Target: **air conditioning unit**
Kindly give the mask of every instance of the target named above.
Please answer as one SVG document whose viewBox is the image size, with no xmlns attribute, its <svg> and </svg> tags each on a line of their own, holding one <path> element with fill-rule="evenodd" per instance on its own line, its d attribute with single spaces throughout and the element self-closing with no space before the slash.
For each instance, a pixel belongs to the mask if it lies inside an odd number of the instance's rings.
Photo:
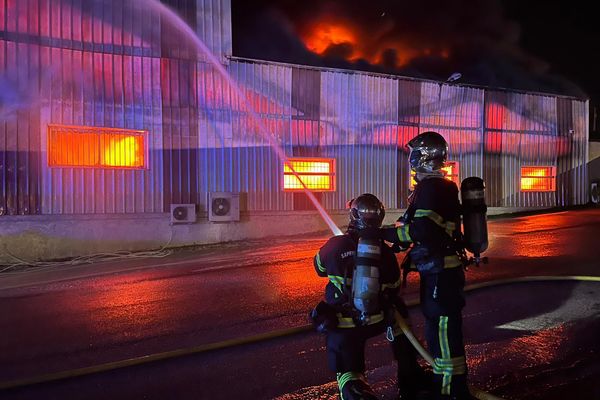
<svg viewBox="0 0 600 400">
<path fill-rule="evenodd" d="M 240 219 L 239 193 L 225 192 L 209 192 L 208 207 L 208 220 L 214 222 L 226 222 L 239 221 Z"/>
<path fill-rule="evenodd" d="M 590 194 L 591 202 L 594 204 L 599 204 L 600 202 L 600 192 L 599 183 L 597 182 L 592 182 L 590 188 Z"/>
<path fill-rule="evenodd" d="M 170 220 L 171 224 L 196 223 L 196 204 L 171 204 L 170 209 L 171 213 Z"/>
</svg>

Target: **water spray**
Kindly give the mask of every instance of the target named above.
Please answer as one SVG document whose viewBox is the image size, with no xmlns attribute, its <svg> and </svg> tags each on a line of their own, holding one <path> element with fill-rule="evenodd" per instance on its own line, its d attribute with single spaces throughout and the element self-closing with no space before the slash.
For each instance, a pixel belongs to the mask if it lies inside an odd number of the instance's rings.
<svg viewBox="0 0 600 400">
<path fill-rule="evenodd" d="M 186 22 L 172 10 L 157 0 L 146 0 L 154 9 L 169 22 L 192 40 L 193 44 L 202 52 L 220 75 L 225 79 L 229 86 L 241 100 L 244 107 L 251 115 L 257 123 L 260 133 L 269 143 L 269 144 L 281 161 L 286 165 L 301 184 L 304 191 L 334 235 L 342 235 L 342 232 L 322 206 L 294 169 L 288 158 L 277 142 L 273 135 L 269 133 L 262 121 L 252 107 L 245 95 L 224 67 L 214 55 Z"/>
</svg>

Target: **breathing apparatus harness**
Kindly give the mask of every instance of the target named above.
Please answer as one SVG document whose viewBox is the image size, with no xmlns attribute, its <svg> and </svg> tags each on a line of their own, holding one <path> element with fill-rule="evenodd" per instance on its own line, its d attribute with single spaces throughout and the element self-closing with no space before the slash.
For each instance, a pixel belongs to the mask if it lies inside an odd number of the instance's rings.
<svg viewBox="0 0 600 400">
<path fill-rule="evenodd" d="M 440 246 L 441 253 L 448 252 L 453 252 L 458 255 L 464 269 L 467 270 L 469 265 L 473 264 L 478 266 L 482 263 L 487 264 L 489 258 L 480 256 L 488 247 L 486 207 L 484 193 L 485 185 L 483 179 L 476 177 L 470 177 L 463 180 L 460 187 L 462 224 L 462 231 L 460 221 L 457 221 L 457 227 Z M 409 247 L 408 251 L 401 264 L 402 276 L 402 287 L 406 286 L 408 274 L 416 268 L 419 272 L 430 273 L 440 272 L 443 267 L 443 254 L 432 254 L 427 247 L 412 243 Z M 434 178 L 443 178 L 443 174 L 434 173 L 420 174 L 419 180 Z M 411 222 L 412 217 L 406 211 L 397 221 L 403 225 Z M 396 252 L 408 250 L 396 245 L 392 248 Z M 409 197 L 409 202 L 414 193 L 413 191 Z M 470 258 L 467 251 L 473 254 Z"/>
</svg>

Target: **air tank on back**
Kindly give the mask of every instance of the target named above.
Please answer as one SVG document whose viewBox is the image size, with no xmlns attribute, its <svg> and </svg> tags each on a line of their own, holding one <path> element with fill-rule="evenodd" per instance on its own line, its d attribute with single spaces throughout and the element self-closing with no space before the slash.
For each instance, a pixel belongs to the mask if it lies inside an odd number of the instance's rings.
<svg viewBox="0 0 600 400">
<path fill-rule="evenodd" d="M 359 240 L 355 260 L 355 267 L 352 280 L 352 295 L 354 307 L 360 312 L 358 319 L 361 324 L 367 324 L 368 315 L 374 313 L 379 310 L 380 282 L 379 284 L 380 273 L 379 269 L 381 257 L 381 242 L 378 238 L 362 237 Z"/>
<path fill-rule="evenodd" d="M 480 256 L 488 247 L 487 220 L 486 214 L 487 208 L 485 201 L 485 185 L 483 179 L 476 177 L 470 177 L 463 180 L 461 184 L 462 211 L 463 217 L 464 241 L 465 248 L 474 255 L 475 264 L 479 264 Z"/>
</svg>

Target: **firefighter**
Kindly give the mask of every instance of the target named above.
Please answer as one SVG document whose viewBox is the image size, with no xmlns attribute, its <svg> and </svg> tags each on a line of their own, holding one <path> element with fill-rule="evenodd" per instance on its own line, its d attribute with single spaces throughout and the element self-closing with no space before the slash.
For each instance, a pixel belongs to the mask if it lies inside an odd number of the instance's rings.
<svg viewBox="0 0 600 400">
<path fill-rule="evenodd" d="M 465 280 L 460 255 L 460 205 L 457 186 L 452 181 L 445 179 L 442 168 L 447 160 L 448 145 L 444 138 L 436 132 L 423 132 L 408 142 L 410 166 L 415 173 L 417 184 L 409 199 L 408 208 L 395 228 L 382 229 L 384 239 L 404 249 L 411 248 L 401 268 L 417 269 L 420 276 L 420 301 L 425 320 L 425 335 L 430 353 L 434 359 L 433 371 L 434 375 L 433 394 L 435 399 L 470 399 L 466 381 L 467 371 L 462 329 L 462 310 L 465 304 L 463 290 Z"/>
<path fill-rule="evenodd" d="M 313 259 L 317 275 L 329 278 L 325 291 L 325 302 L 321 302 L 313 311 L 311 316 L 318 330 L 326 334 L 326 342 L 329 368 L 336 373 L 341 399 L 346 400 L 377 398 L 365 379 L 365 367 L 364 348 L 367 339 L 387 331 L 398 367 L 397 375 L 400 399 L 415 399 L 419 385 L 424 379 L 424 375 L 416 359 L 416 352 L 395 321 L 395 309 L 407 319 L 408 314 L 405 304 L 398 294 L 400 283 L 400 271 L 395 254 L 381 239 L 380 227 L 385 214 L 384 206 L 376 196 L 366 193 L 349 202 L 350 218 L 348 229 L 344 235 L 331 237 L 320 249 Z M 364 264 L 359 276 L 358 264 Z M 361 253 L 365 249 L 374 253 Z"/>
</svg>

